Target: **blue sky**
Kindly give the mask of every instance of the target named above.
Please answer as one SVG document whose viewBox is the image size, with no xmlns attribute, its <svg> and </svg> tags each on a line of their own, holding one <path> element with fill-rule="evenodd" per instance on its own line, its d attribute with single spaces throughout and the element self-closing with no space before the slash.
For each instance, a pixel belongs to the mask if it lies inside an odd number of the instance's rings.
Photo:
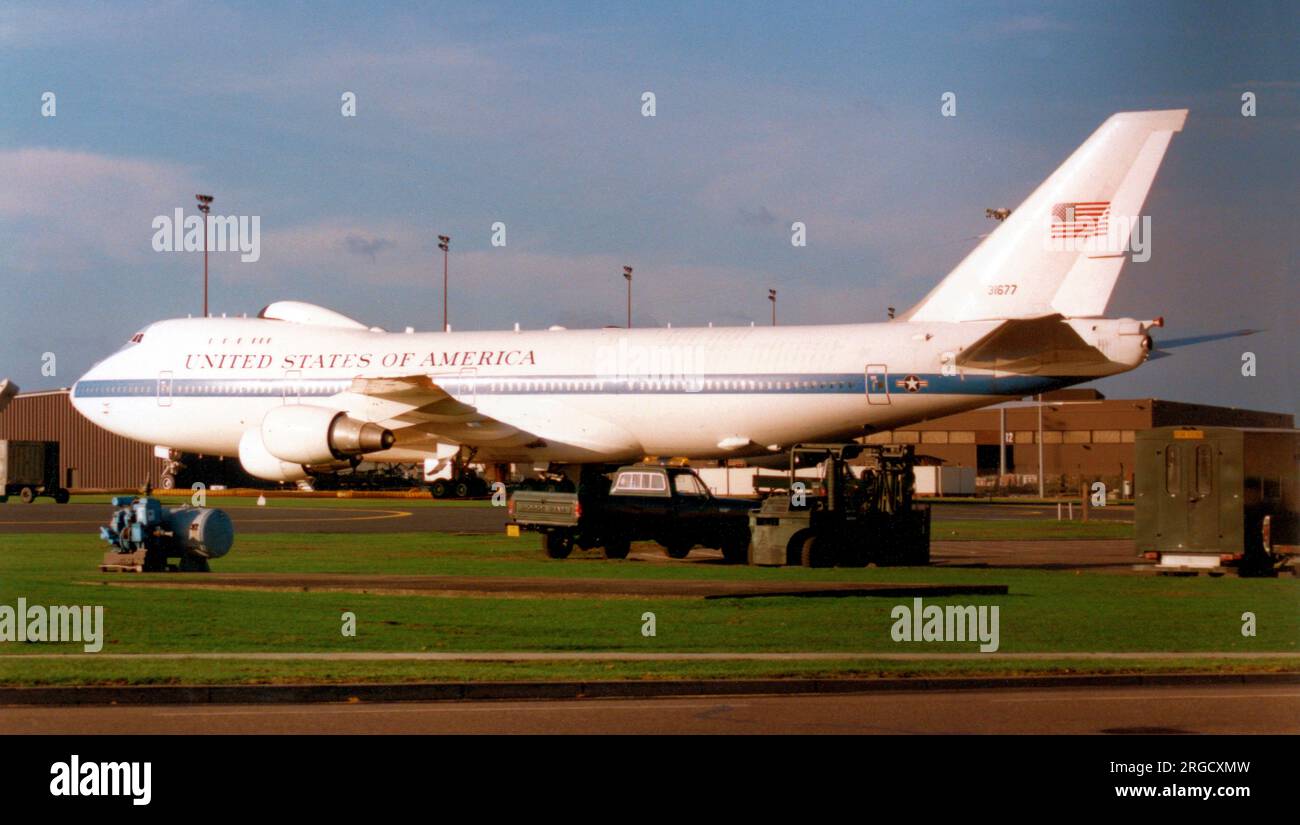
<svg viewBox="0 0 1300 825">
<path fill-rule="evenodd" d="M 1108 314 L 1168 318 L 1168 338 L 1243 327 L 1268 329 L 1253 338 L 1203 345 L 1099 385 L 1111 397 L 1148 396 L 1295 412 L 1300 129 L 1300 13 L 1294 3 L 946 4 L 504 4 L 219 3 L 79 4 L 18 2 L 0 7 L 0 264 L 8 295 L 0 312 L 0 372 L 27 389 L 63 386 L 149 321 L 200 311 L 201 255 L 153 252 L 151 221 L 212 191 L 216 213 L 261 216 L 262 258 L 243 264 L 233 252 L 212 257 L 213 311 L 250 314 L 281 297 L 314 301 L 388 328 L 435 328 L 442 314 L 435 234 L 453 236 L 451 318 L 456 329 L 619 324 L 625 311 L 621 265 L 635 266 L 637 325 L 765 322 L 768 287 L 778 288 L 782 323 L 875 321 L 918 300 L 991 229 L 983 208 L 1015 205 L 1114 110 L 1188 107 L 1188 128 L 1175 138 L 1147 205 L 1154 222 L 1152 261 L 1127 265 Z M 789 226 L 796 219 L 808 225 L 808 247 L 791 247 Z M 1258 376 L 1239 375 L 1245 349 L 1258 354 Z M 940 117 L 940 95 L 957 94 L 957 118 Z M 339 115 L 343 91 L 357 94 L 357 118 Z M 1240 116 L 1244 91 L 1257 94 L 1258 117 Z M 41 94 L 57 94 L 57 117 L 41 117 Z M 640 116 L 644 91 L 657 95 L 657 117 Z M 506 224 L 507 246 L 491 247 L 491 224 Z M 57 376 L 40 374 L 45 352 L 57 354 Z"/>
</svg>

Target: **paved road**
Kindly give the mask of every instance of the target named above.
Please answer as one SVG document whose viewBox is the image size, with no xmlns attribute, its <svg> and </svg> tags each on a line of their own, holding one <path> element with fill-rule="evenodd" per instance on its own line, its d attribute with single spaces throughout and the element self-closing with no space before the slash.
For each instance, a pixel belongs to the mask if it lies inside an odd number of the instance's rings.
<svg viewBox="0 0 1300 825">
<path fill-rule="evenodd" d="M 991 520 L 1032 519 L 1055 520 L 1057 516 L 1056 505 L 1024 504 L 989 504 L 932 502 L 932 517 L 937 520 Z M 1094 508 L 1089 511 L 1089 519 L 1099 521 L 1134 521 L 1134 509 L 1132 505 L 1112 505 L 1102 508 Z M 1075 502 L 1073 508 L 1074 519 L 1078 521 L 1081 517 L 1079 502 Z M 1068 516 L 1070 511 L 1062 504 L 1062 518 Z"/>
<path fill-rule="evenodd" d="M 938 733 L 1300 733 L 1300 689 L 1271 686 L 1188 687 L 1065 688 L 899 692 L 844 695 L 701 697 L 661 699 L 617 699 L 302 705 L 55 707 L 0 707 L 0 733 L 169 733 L 644 733 L 849 733 L 853 734 Z"/>
<path fill-rule="evenodd" d="M 303 533 L 353 533 L 438 532 L 457 534 L 498 534 L 504 532 L 505 514 L 501 508 L 474 506 L 403 506 L 400 500 L 360 503 L 356 506 L 226 506 L 238 534 L 282 532 Z M 1129 573 L 1137 560 L 1132 540 L 945 541 L 937 538 L 932 543 L 933 562 L 948 566 L 980 566 L 1049 569 L 1104 569 Z M 10 504 L 0 506 L 0 532 L 38 532 L 95 535 L 99 525 L 105 522 L 110 508 L 106 505 L 81 504 L 53 505 Z M 654 543 L 638 543 L 630 556 L 633 561 L 723 565 L 721 554 L 715 550 L 696 548 L 685 561 L 673 562 Z M 936 518 L 1005 518 L 1004 510 L 1035 512 L 1046 509 L 1011 505 L 940 505 Z M 599 551 L 575 554 L 575 558 L 599 558 Z M 538 539 L 528 534 L 519 540 L 535 547 Z"/>
<path fill-rule="evenodd" d="M 210 506 L 225 509 L 232 519 L 237 533 L 387 533 L 400 532 L 499 533 L 504 531 L 505 509 L 479 506 L 431 505 L 404 506 L 401 499 L 360 502 L 355 506 L 272 506 L 262 507 L 224 504 L 217 498 L 210 498 Z M 82 533 L 96 536 L 98 526 L 106 523 L 113 510 L 109 504 L 24 505 L 12 503 L 0 506 L 0 532 Z"/>
<path fill-rule="evenodd" d="M 263 507 L 223 504 L 219 498 L 211 498 L 210 505 L 228 510 L 238 533 L 297 532 L 354 533 L 419 532 L 429 531 L 490 534 L 503 531 L 506 519 L 504 508 L 473 506 L 406 504 L 400 499 L 362 500 L 346 506 L 273 506 Z M 0 507 L 0 532 L 86 533 L 95 534 L 98 526 L 107 522 L 112 508 L 107 504 L 25 505 L 13 501 Z M 1038 505 L 956 504 L 936 503 L 933 512 L 935 520 L 959 520 L 1056 519 L 1056 508 Z M 1132 521 L 1133 507 L 1116 507 L 1092 510 L 1092 519 L 1101 520 Z"/>
<path fill-rule="evenodd" d="M 1008 586 L 999 584 L 917 584 L 869 582 L 746 581 L 665 579 L 527 577 L 328 573 L 316 574 L 288 573 L 215 573 L 202 576 L 177 576 L 162 574 L 137 577 L 112 577 L 111 584 L 132 587 L 242 588 L 247 589 L 330 592 L 335 591 L 374 593 L 438 595 L 477 594 L 528 596 L 589 596 L 732 598 L 791 596 L 826 597 L 832 596 L 939 597 L 962 595 L 1006 595 Z"/>
</svg>

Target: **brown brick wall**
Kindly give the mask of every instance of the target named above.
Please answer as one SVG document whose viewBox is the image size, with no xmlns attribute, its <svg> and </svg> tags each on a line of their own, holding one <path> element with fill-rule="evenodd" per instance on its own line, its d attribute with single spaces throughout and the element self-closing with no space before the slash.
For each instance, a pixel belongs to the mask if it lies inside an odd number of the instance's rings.
<svg viewBox="0 0 1300 825">
<path fill-rule="evenodd" d="M 138 488 L 147 479 L 156 485 L 162 462 L 154 458 L 152 446 L 122 438 L 94 425 L 72 408 L 66 390 L 18 395 L 0 414 L 0 439 L 58 441 L 60 445 L 60 480 L 67 484 L 69 467 L 75 468 L 75 485 L 80 488 Z"/>
</svg>

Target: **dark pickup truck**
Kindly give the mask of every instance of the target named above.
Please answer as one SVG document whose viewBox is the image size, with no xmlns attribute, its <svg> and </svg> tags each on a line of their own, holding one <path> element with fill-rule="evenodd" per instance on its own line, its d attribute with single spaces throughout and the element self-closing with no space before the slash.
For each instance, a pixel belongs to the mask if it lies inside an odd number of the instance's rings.
<svg viewBox="0 0 1300 825">
<path fill-rule="evenodd" d="M 584 549 L 602 547 L 607 558 L 626 558 L 632 541 L 653 540 L 660 544 L 671 558 L 683 558 L 697 545 L 721 549 L 728 563 L 746 563 L 750 539 L 749 513 L 756 503 L 745 499 L 718 498 L 712 495 L 695 472 L 688 467 L 641 464 L 623 467 L 611 474 L 588 474 L 575 492 L 516 491 L 509 501 L 509 520 L 520 529 L 541 532 L 543 549 L 549 558 L 566 559 L 575 545 Z"/>
</svg>

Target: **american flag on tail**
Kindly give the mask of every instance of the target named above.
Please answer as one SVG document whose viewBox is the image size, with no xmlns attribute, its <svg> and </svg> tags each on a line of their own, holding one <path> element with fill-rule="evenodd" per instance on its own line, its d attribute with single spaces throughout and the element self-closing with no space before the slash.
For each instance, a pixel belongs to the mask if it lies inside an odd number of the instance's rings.
<svg viewBox="0 0 1300 825">
<path fill-rule="evenodd" d="M 1071 238 L 1088 237 L 1105 234 L 1108 228 L 1109 202 L 1078 202 L 1076 203 L 1058 203 L 1052 207 L 1051 238 Z"/>
</svg>

